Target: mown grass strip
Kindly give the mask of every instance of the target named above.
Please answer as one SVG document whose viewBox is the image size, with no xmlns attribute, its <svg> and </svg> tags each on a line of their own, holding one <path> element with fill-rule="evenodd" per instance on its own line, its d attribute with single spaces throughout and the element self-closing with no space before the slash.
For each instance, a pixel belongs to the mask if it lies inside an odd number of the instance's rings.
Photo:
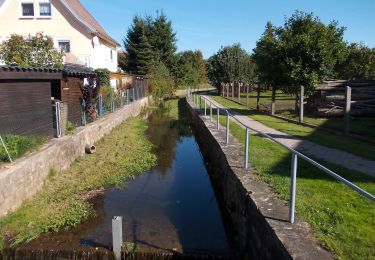
<svg viewBox="0 0 375 260">
<path fill-rule="evenodd" d="M 42 189 L 30 200 L 23 203 L 21 207 L 5 216 L 0 218 L 0 249 L 4 247 L 8 239 L 12 246 L 32 240 L 45 232 L 56 232 L 63 228 L 69 228 L 75 226 L 94 213 L 92 205 L 87 199 L 88 191 L 107 188 L 113 185 L 122 186 L 125 179 L 133 178 L 137 174 L 150 168 L 156 163 L 156 157 L 152 152 L 152 145 L 147 138 L 145 132 L 147 126 L 145 121 L 139 118 L 131 118 L 112 130 L 112 132 L 96 143 L 97 149 L 96 154 L 85 155 L 76 159 L 68 170 L 58 173 L 51 169 L 49 176 L 46 180 Z"/>
<path fill-rule="evenodd" d="M 249 109 L 242 105 L 217 95 L 211 95 L 210 97 L 224 106 L 231 109 L 236 112 L 250 117 L 262 123 L 267 126 L 293 136 L 300 137 L 318 144 L 329 147 L 342 150 L 368 159 L 375 160 L 375 146 L 371 144 L 348 137 L 343 138 L 342 136 L 335 135 L 319 129 L 311 127 L 303 126 L 270 116 L 254 110 Z"/>
<path fill-rule="evenodd" d="M 357 193 L 305 161 L 298 159 L 296 210 L 298 215 L 312 226 L 314 235 L 321 243 L 325 247 L 334 253 L 338 259 L 371 259 L 375 254 L 375 228 L 375 203 Z M 250 162 L 255 172 L 261 180 L 268 184 L 278 197 L 287 201 L 289 197 L 291 155 L 288 150 L 271 141 L 252 134 L 250 140 Z M 373 194 L 375 193 L 375 178 L 352 171 L 337 165 L 325 163 L 315 159 L 320 163 Z M 245 130 L 235 122 L 230 120 L 230 133 L 245 146 Z M 227 117 L 220 115 L 220 125 L 225 126 Z M 215 119 L 217 110 L 212 110 Z"/>
</svg>

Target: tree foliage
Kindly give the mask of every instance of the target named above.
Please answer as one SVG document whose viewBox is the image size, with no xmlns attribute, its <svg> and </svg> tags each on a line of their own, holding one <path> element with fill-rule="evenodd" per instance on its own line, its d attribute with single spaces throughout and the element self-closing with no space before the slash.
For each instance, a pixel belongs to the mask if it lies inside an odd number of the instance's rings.
<svg viewBox="0 0 375 260">
<path fill-rule="evenodd" d="M 348 45 L 346 51 L 346 56 L 344 61 L 337 66 L 338 77 L 344 79 L 375 79 L 375 48 L 370 48 L 361 44 L 353 43 Z"/>
<path fill-rule="evenodd" d="M 170 22 L 162 11 L 155 19 L 150 16 L 144 18 L 137 16 L 133 17 L 133 22 L 131 26 L 128 30 L 127 34 L 123 41 L 126 50 L 128 54 L 124 69 L 130 72 L 138 74 L 146 75 L 154 65 L 162 63 L 166 65 L 169 70 L 171 70 L 173 63 L 173 57 L 176 50 L 176 38 L 173 30 L 171 20 Z"/>
<path fill-rule="evenodd" d="M 251 57 L 245 50 L 241 48 L 240 44 L 235 44 L 231 46 L 223 47 L 215 54 L 208 59 L 207 67 L 207 71 L 208 77 L 211 82 L 214 86 L 219 87 L 222 82 L 242 82 L 248 84 L 252 84 L 255 80 L 255 65 Z"/>
<path fill-rule="evenodd" d="M 26 37 L 19 35 L 15 34 L 11 35 L 10 39 L 3 42 L 0 46 L 0 59 L 4 61 L 8 65 L 14 65 L 28 67 L 62 67 L 63 61 L 63 57 L 64 53 L 62 51 L 55 49 L 52 38 L 41 33 L 37 33 L 34 37 L 30 35 Z"/>
<path fill-rule="evenodd" d="M 343 39 L 345 28 L 341 27 L 334 21 L 326 25 L 311 13 L 305 13 L 297 10 L 290 18 L 287 18 L 283 27 L 275 27 L 270 23 L 267 24 L 265 31 L 254 50 L 254 59 L 257 65 L 259 77 L 263 83 L 269 84 L 282 87 L 286 92 L 295 92 L 302 85 L 311 90 L 326 78 L 335 76 L 335 67 L 345 58 L 345 43 Z"/>
<path fill-rule="evenodd" d="M 207 82 L 206 63 L 207 62 L 203 59 L 203 55 L 201 51 L 197 50 L 198 51 L 185 51 L 177 54 L 175 59 L 176 61 L 173 72 L 174 74 L 177 86 L 181 87 L 182 86 L 196 86 L 200 84 L 203 84 Z"/>
</svg>

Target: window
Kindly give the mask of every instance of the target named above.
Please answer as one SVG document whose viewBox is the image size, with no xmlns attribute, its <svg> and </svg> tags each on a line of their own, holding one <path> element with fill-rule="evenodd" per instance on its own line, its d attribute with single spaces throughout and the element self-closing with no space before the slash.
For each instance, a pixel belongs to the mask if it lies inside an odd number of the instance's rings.
<svg viewBox="0 0 375 260">
<path fill-rule="evenodd" d="M 113 52 L 114 51 L 110 50 L 110 59 L 113 60 Z"/>
<path fill-rule="evenodd" d="M 39 3 L 39 6 L 40 16 L 51 16 L 51 3 Z"/>
<path fill-rule="evenodd" d="M 58 47 L 63 51 L 66 53 L 70 53 L 70 41 L 68 40 L 62 40 L 58 41 Z"/>
<path fill-rule="evenodd" d="M 22 16 L 26 16 L 30 17 L 34 16 L 34 4 L 32 3 L 22 3 Z"/>
</svg>

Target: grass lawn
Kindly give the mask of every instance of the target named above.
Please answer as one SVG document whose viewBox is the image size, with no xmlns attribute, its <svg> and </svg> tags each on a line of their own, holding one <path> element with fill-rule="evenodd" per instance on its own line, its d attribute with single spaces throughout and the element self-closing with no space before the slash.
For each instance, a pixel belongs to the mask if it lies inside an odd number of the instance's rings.
<svg viewBox="0 0 375 260">
<path fill-rule="evenodd" d="M 145 120 L 138 118 L 132 118 L 127 120 L 95 144 L 98 148 L 96 154 L 85 155 L 76 159 L 68 170 L 58 173 L 52 169 L 41 190 L 30 200 L 23 203 L 21 207 L 5 216 L 0 218 L 0 249 L 10 242 L 14 246 L 20 243 L 32 240 L 45 232 L 56 232 L 63 228 L 68 228 L 78 224 L 93 213 L 92 205 L 87 199 L 89 192 L 109 187 L 113 185 L 123 185 L 124 180 L 144 171 L 153 166 L 156 161 L 156 157 L 152 152 L 152 146 L 145 133 L 147 126 Z"/>
<path fill-rule="evenodd" d="M 42 144 L 47 140 L 47 138 L 39 136 L 27 136 L 13 135 L 10 134 L 2 136 L 3 140 L 12 159 L 16 159 L 20 157 L 27 152 L 35 149 Z M 0 164 L 3 162 L 9 162 L 9 159 L 4 148 L 2 144 L 0 142 Z"/>
<path fill-rule="evenodd" d="M 375 203 L 361 196 L 356 192 L 335 180 L 315 167 L 299 159 L 298 164 L 296 207 L 297 214 L 312 226 L 314 235 L 324 246 L 334 253 L 338 259 L 371 259 L 375 254 Z M 267 183 L 282 200 L 289 200 L 290 170 L 291 155 L 288 150 L 268 140 L 252 135 L 250 139 L 250 163 L 261 180 Z M 358 173 L 333 164 L 324 163 L 318 160 L 319 162 L 373 194 L 375 193 L 375 178 Z M 231 120 L 230 125 L 230 131 L 244 146 L 245 138 L 244 129 Z M 227 118 L 220 116 L 220 123 L 224 126 Z"/>
<path fill-rule="evenodd" d="M 351 127 L 350 132 L 354 134 L 362 135 L 364 137 L 370 138 L 375 140 L 375 118 L 358 117 L 351 119 Z M 304 121 L 311 124 L 335 130 L 339 132 L 344 132 L 344 118 L 320 118 L 308 116 L 304 116 Z M 299 119 L 295 114 L 288 111 L 281 111 L 280 115 L 297 120 Z"/>
<path fill-rule="evenodd" d="M 343 150 L 356 155 L 375 160 L 375 145 L 352 138 L 340 136 L 326 132 L 326 131 L 311 127 L 303 126 L 270 116 L 255 110 L 249 109 L 242 105 L 222 97 L 215 95 L 210 96 L 222 105 L 231 109 L 239 113 L 244 114 L 270 127 L 293 136 L 297 136 L 324 146 Z"/>
</svg>

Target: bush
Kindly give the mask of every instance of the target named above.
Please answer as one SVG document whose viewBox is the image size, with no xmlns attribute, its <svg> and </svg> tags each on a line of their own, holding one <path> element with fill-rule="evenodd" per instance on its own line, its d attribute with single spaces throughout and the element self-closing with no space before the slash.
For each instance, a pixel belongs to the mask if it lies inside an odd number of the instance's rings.
<svg viewBox="0 0 375 260">
<path fill-rule="evenodd" d="M 168 69 L 164 64 L 159 62 L 152 67 L 149 74 L 147 75 L 150 89 L 152 94 L 155 98 L 161 98 L 173 96 L 175 91 L 175 84 L 171 75 Z"/>
</svg>

